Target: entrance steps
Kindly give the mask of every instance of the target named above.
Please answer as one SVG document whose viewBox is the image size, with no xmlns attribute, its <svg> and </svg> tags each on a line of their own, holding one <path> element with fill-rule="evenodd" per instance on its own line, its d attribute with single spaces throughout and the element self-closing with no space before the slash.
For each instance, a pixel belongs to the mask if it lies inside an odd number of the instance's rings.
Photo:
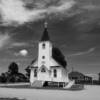
<svg viewBox="0 0 100 100">
<path fill-rule="evenodd" d="M 75 83 L 74 81 L 70 81 L 64 86 L 66 87 L 62 87 L 68 89 L 72 87 Z"/>
<path fill-rule="evenodd" d="M 38 88 L 43 87 L 44 82 L 42 81 L 37 80 L 35 81 L 30 85 L 33 87 L 34 87 Z"/>
</svg>

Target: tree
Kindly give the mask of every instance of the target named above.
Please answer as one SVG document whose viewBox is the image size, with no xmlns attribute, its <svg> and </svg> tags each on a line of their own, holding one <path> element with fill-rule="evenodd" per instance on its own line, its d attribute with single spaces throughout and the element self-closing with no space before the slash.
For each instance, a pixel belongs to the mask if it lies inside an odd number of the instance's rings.
<svg viewBox="0 0 100 100">
<path fill-rule="evenodd" d="M 16 74 L 18 74 L 18 69 L 19 71 L 18 66 L 15 62 L 13 62 L 9 65 L 8 70 L 8 71 L 11 75 Z"/>
<path fill-rule="evenodd" d="M 25 68 L 27 80 L 29 81 L 31 69 L 31 65 L 35 63 L 34 62 L 38 59 L 34 59 L 34 61 L 33 59 L 29 66 L 27 66 L 26 70 Z"/>
<path fill-rule="evenodd" d="M 11 83 L 18 82 L 26 82 L 26 78 L 24 74 L 20 73 L 16 74 L 14 74 L 10 76 L 9 75 L 8 82 L 13 82 Z"/>
<path fill-rule="evenodd" d="M 14 62 L 12 62 L 8 67 L 8 72 L 2 73 L 0 77 L 0 82 L 4 83 L 5 82 L 11 83 L 14 82 L 27 82 L 27 79 L 24 74 L 20 73 L 19 74 L 19 69 L 17 64 Z"/>
<path fill-rule="evenodd" d="M 99 79 L 98 79 L 100 83 L 100 73 L 98 73 Z"/>
<path fill-rule="evenodd" d="M 2 73 L 0 77 L 0 82 L 2 83 L 6 83 L 8 78 L 8 73 L 6 72 L 7 73 Z"/>
<path fill-rule="evenodd" d="M 14 62 L 12 62 L 9 66 L 8 68 L 9 76 L 7 80 L 9 82 L 26 82 L 26 78 L 24 74 L 20 73 L 19 74 L 19 69 L 17 64 Z"/>
<path fill-rule="evenodd" d="M 29 81 L 30 75 L 30 70 L 31 72 L 30 67 L 29 65 L 25 70 L 26 72 L 26 76 L 28 81 Z"/>
</svg>

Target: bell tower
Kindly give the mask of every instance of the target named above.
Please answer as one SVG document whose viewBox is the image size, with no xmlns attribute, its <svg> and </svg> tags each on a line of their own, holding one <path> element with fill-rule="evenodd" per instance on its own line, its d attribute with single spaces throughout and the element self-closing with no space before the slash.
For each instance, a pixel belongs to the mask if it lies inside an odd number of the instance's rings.
<svg viewBox="0 0 100 100">
<path fill-rule="evenodd" d="M 43 66 L 47 69 L 49 70 L 50 68 L 50 59 L 52 55 L 52 45 L 50 41 L 50 38 L 48 32 L 48 24 L 46 21 L 44 24 L 44 31 L 41 39 L 38 46 L 39 50 L 38 48 L 38 67 L 41 68 Z"/>
</svg>

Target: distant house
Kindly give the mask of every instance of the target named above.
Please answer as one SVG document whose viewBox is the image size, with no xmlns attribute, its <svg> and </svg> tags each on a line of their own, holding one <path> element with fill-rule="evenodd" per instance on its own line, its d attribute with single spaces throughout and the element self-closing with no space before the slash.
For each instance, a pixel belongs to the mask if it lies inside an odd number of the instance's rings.
<svg viewBox="0 0 100 100">
<path fill-rule="evenodd" d="M 100 73 L 98 73 L 98 78 L 99 76 L 98 80 L 100 81 Z"/>
<path fill-rule="evenodd" d="M 45 84 L 59 84 L 57 85 L 61 84 L 64 85 L 64 84 L 69 82 L 69 80 L 66 68 L 67 64 L 64 57 L 59 49 L 53 46 L 52 41 L 51 43 L 50 38 L 48 34 L 47 26 L 45 23 L 45 27 L 41 40 L 39 41 L 38 48 L 38 54 L 36 60 L 32 62 L 34 63 L 31 64 L 31 66 L 30 81 L 31 85 L 35 87 L 41 87 Z"/>
<path fill-rule="evenodd" d="M 92 77 L 87 76 L 81 73 L 76 71 L 73 71 L 69 73 L 69 79 L 71 80 L 75 80 L 75 83 L 79 84 L 77 83 L 82 84 L 92 84 Z"/>
</svg>

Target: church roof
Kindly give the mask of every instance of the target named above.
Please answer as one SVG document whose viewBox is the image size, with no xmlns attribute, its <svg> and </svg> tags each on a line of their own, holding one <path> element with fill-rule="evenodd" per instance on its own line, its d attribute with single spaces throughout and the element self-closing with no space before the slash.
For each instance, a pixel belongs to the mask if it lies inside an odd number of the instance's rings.
<svg viewBox="0 0 100 100">
<path fill-rule="evenodd" d="M 52 50 L 52 56 L 55 61 L 61 65 L 62 65 L 63 68 L 66 68 L 67 64 L 67 60 L 66 62 L 65 57 L 59 49 L 55 47 L 53 47 Z"/>
<path fill-rule="evenodd" d="M 49 41 L 50 39 L 48 33 L 47 26 L 47 22 L 45 22 L 45 26 L 44 31 L 42 36 L 41 41 Z"/>
</svg>

